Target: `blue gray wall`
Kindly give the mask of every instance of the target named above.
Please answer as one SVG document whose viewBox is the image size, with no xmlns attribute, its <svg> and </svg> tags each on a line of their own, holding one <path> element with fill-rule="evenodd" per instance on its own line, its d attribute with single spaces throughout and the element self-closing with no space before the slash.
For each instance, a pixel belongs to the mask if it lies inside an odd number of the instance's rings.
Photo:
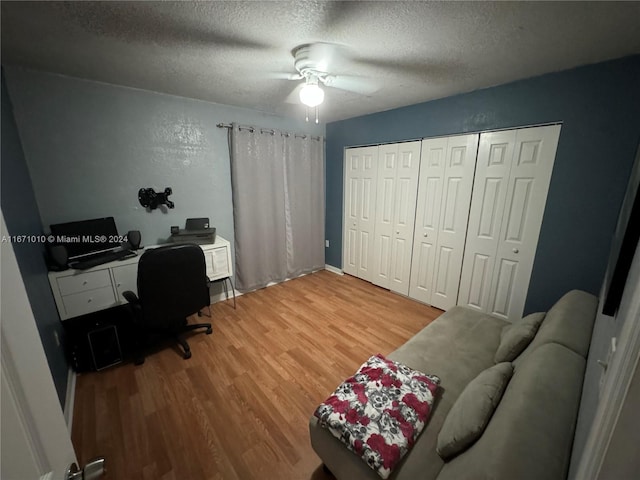
<svg viewBox="0 0 640 480">
<path fill-rule="evenodd" d="M 39 212 L 12 111 L 11 103 L 7 93 L 3 71 L 1 85 L 1 154 L 0 183 L 1 207 L 10 235 L 41 235 L 42 229 Z M 13 244 L 14 250 L 49 366 L 61 405 L 64 409 L 68 374 L 68 365 L 63 350 L 56 341 L 56 335 L 63 341 L 63 332 L 47 276 L 47 270 L 44 260 L 44 244 L 26 242 Z"/>
<path fill-rule="evenodd" d="M 183 226 L 187 217 L 209 217 L 218 234 L 234 243 L 229 156 L 226 129 L 217 128 L 215 124 L 235 122 L 324 136 L 324 126 L 266 114 L 256 111 L 57 75 L 6 67 L 7 82 L 43 225 L 114 215 L 120 234 L 133 229 L 142 231 L 142 244 L 157 244 L 167 240 L 172 225 Z M 154 187 L 157 191 L 172 186 L 175 209 L 160 209 L 149 212 L 138 204 L 137 193 L 141 187 Z"/>
<path fill-rule="evenodd" d="M 524 313 L 546 309 L 569 289 L 579 288 L 598 295 L 607 262 L 611 240 L 640 135 L 640 55 L 618 60 L 547 75 L 425 103 L 328 124 L 326 156 L 326 234 L 331 246 L 326 252 L 326 263 L 340 268 L 342 263 L 343 151 L 344 147 L 555 122 L 563 122 L 557 154 Z"/>
</svg>

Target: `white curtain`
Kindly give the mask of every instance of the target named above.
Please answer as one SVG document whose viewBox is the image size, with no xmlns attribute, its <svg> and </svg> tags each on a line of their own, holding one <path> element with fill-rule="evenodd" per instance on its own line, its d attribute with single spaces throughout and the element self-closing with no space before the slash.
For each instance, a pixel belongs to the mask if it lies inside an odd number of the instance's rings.
<svg viewBox="0 0 640 480">
<path fill-rule="evenodd" d="M 238 126 L 233 123 L 230 134 L 231 166 L 235 231 L 236 285 L 240 291 L 248 291 L 319 269 L 324 266 L 324 147 L 322 138 L 305 135 L 286 134 L 278 131 Z"/>
</svg>

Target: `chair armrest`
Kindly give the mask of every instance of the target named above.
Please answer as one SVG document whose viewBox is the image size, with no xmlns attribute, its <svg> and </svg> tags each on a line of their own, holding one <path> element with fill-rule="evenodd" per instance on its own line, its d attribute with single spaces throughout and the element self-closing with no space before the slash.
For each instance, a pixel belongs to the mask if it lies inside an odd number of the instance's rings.
<svg viewBox="0 0 640 480">
<path fill-rule="evenodd" d="M 131 291 L 126 291 L 122 293 L 123 296 L 127 301 L 128 302 L 132 304 L 139 304 L 139 299 L 135 293 Z"/>
</svg>

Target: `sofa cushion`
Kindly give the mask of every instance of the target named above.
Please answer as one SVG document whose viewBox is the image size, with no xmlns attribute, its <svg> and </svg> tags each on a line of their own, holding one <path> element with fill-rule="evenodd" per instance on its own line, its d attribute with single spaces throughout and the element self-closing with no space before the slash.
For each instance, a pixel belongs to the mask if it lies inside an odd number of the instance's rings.
<svg viewBox="0 0 640 480">
<path fill-rule="evenodd" d="M 501 335 L 501 341 L 494 358 L 496 363 L 507 362 L 513 361 L 532 341 L 545 317 L 545 313 L 533 313 L 515 322 L 511 325 L 504 328 Z"/>
<path fill-rule="evenodd" d="M 515 370 L 501 400 L 483 434 L 471 447 L 447 463 L 438 476 L 438 480 L 541 480 L 566 480 L 580 399 L 586 361 L 583 357 L 563 346 L 555 343 L 549 343 L 540 346 L 526 356 Z"/>
<path fill-rule="evenodd" d="M 526 349 L 514 362 L 516 370 L 523 358 L 540 346 L 549 343 L 557 343 L 563 345 L 585 358 L 587 357 L 591 339 L 592 331 L 598 307 L 598 301 L 596 297 L 586 292 L 574 289 L 566 294 L 557 301 L 547 313 L 544 320 L 532 342 Z"/>
<path fill-rule="evenodd" d="M 513 365 L 509 362 L 504 362 L 493 366 L 482 372 L 468 384 L 449 412 L 439 433 L 437 443 L 437 452 L 445 460 L 451 458 L 467 448 L 481 436 L 496 408 L 513 373 Z"/>
</svg>

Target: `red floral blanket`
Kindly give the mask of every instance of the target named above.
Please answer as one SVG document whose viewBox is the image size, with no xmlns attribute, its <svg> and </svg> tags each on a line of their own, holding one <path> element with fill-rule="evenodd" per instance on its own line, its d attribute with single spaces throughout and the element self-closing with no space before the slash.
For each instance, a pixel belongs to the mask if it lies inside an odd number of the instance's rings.
<svg viewBox="0 0 640 480">
<path fill-rule="evenodd" d="M 352 451 L 358 455 L 384 479 L 388 477 L 395 466 L 412 447 L 428 419 L 440 379 L 434 375 L 428 375 L 387 359 L 378 354 L 369 358 L 358 370 L 355 375 L 345 380 L 327 400 L 318 406 L 314 414 L 320 420 L 320 425 L 326 428 Z"/>
</svg>

